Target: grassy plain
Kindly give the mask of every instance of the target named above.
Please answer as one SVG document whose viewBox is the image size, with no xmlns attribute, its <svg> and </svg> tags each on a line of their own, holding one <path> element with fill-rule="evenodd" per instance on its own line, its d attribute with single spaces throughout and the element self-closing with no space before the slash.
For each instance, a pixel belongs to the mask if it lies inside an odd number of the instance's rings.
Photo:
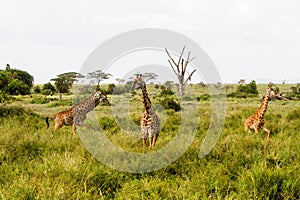
<svg viewBox="0 0 300 200">
<path fill-rule="evenodd" d="M 212 151 L 205 158 L 199 158 L 199 151 L 210 122 L 211 109 L 209 100 L 199 102 L 200 119 L 195 138 L 186 152 L 177 160 L 168 166 L 153 172 L 143 173 L 134 173 L 122 172 L 108 167 L 95 159 L 86 149 L 78 135 L 73 135 L 71 127 L 65 127 L 55 132 L 50 129 L 46 129 L 45 116 L 52 116 L 57 112 L 69 108 L 69 106 L 51 106 L 53 102 L 42 104 L 31 104 L 32 97 L 16 97 L 14 102 L 0 105 L 0 199 L 300 199 L 300 136 L 299 132 L 300 118 L 300 101 L 271 101 L 265 116 L 266 125 L 272 132 L 269 141 L 265 140 L 266 134 L 262 131 L 258 134 L 244 132 L 243 127 L 244 120 L 260 106 L 259 98 L 248 98 L 244 99 L 226 98 L 226 120 L 218 142 Z M 112 116 L 112 109 L 121 103 L 122 96 L 112 101 L 112 106 L 98 106 L 96 110 L 98 121 L 109 139 L 124 149 L 135 152 L 142 152 L 140 138 L 127 135 L 120 126 L 129 127 L 121 112 L 119 116 Z M 161 110 L 163 126 L 155 149 L 160 149 L 175 137 L 180 126 L 180 112 Z M 132 97 L 128 93 L 126 98 L 131 98 L 129 109 L 132 121 L 138 124 L 142 109 L 142 105 L 138 96 Z M 280 91 L 285 92 L 289 91 L 290 85 L 280 85 Z M 260 96 L 263 95 L 266 85 L 258 85 Z M 158 92 L 154 88 L 150 88 L 150 99 Z M 199 87 L 194 90 L 200 95 L 207 92 Z M 190 120 L 195 119 L 191 112 Z"/>
</svg>

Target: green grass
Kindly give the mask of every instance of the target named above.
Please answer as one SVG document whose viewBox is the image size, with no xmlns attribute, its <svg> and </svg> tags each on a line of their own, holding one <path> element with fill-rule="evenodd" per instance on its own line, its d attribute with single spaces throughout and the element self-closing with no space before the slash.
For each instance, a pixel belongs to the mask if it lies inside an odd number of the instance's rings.
<svg viewBox="0 0 300 200">
<path fill-rule="evenodd" d="M 259 134 L 243 132 L 243 121 L 256 110 L 260 104 L 259 98 L 236 99 L 231 97 L 226 100 L 226 121 L 220 137 L 214 149 L 205 157 L 201 159 L 198 154 L 210 121 L 211 108 L 209 100 L 201 100 L 199 104 L 200 120 L 195 139 L 187 151 L 177 160 L 166 167 L 153 172 L 139 174 L 122 172 L 112 169 L 97 161 L 86 149 L 78 135 L 72 135 L 72 127 L 64 127 L 55 132 L 51 129 L 46 129 L 45 118 L 70 107 L 66 105 L 61 105 L 57 107 L 48 107 L 52 103 L 38 104 L 30 104 L 31 97 L 16 97 L 17 101 L 10 104 L 0 104 L 0 199 L 300 199 L 300 193 L 300 136 L 299 132 L 300 116 L 300 101 L 271 101 L 265 116 L 265 124 L 272 132 L 269 140 L 265 141 L 266 135 L 262 130 Z M 139 118 L 143 108 L 138 95 L 132 97 L 128 96 L 115 96 L 111 106 L 97 106 L 96 111 L 100 125 L 109 139 L 115 144 L 131 152 L 142 152 L 140 138 L 125 134 L 127 130 L 138 131 Z M 180 123 L 180 114 L 173 111 L 161 109 L 159 113 L 162 119 L 163 126 L 155 148 L 160 149 L 175 137 Z M 126 106 L 122 102 L 128 98 L 133 99 L 129 104 L 129 113 L 120 112 L 117 116 L 112 116 L 112 110 L 116 107 L 121 110 L 126 110 Z M 260 96 L 264 93 L 265 85 L 258 85 Z M 202 88 L 196 88 L 198 96 L 206 92 Z M 127 114 L 133 122 L 126 121 Z M 156 92 L 150 88 L 149 94 Z M 191 120 L 196 118 L 191 112 Z M 94 123 L 87 119 L 86 123 Z M 287 92 L 289 87 L 285 85 Z"/>
</svg>

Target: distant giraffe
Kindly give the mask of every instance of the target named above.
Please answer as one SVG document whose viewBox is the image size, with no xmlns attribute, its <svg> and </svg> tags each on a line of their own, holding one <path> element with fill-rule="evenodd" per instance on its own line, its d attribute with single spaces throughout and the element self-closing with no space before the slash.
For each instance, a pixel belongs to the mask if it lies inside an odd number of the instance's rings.
<svg viewBox="0 0 300 200">
<path fill-rule="evenodd" d="M 244 79 L 240 79 L 238 82 L 238 84 L 245 84 L 246 83 Z"/>
<path fill-rule="evenodd" d="M 149 136 L 149 149 L 153 148 L 159 135 L 160 127 L 160 120 L 158 116 L 155 112 L 152 106 L 151 101 L 148 95 L 145 82 L 143 81 L 142 76 L 141 74 L 138 74 L 134 82 L 131 87 L 131 91 L 139 89 L 143 90 L 142 91 L 142 100 L 145 110 L 142 116 L 140 121 L 141 125 L 142 139 L 143 148 L 145 148 L 147 139 Z"/>
<path fill-rule="evenodd" d="M 264 97 L 261 105 L 255 113 L 246 119 L 244 126 L 245 131 L 250 131 L 250 129 L 254 129 L 255 133 L 258 133 L 258 130 L 261 128 L 268 133 L 267 139 L 269 138 L 270 134 L 270 130 L 264 126 L 264 115 L 267 109 L 269 98 L 270 94 L 274 92 L 275 91 L 271 88 L 273 87 L 269 85 L 267 89 L 266 93 Z"/>
<path fill-rule="evenodd" d="M 100 91 L 95 91 L 92 95 L 83 101 L 77 104 L 75 104 L 68 110 L 57 113 L 54 117 L 55 123 L 54 130 L 56 130 L 60 128 L 64 125 L 69 126 L 73 125 L 73 134 L 76 134 L 76 126 L 84 126 L 90 128 L 90 125 L 82 123 L 86 118 L 86 114 L 94 109 L 100 102 L 104 102 L 109 103 L 106 96 Z M 46 117 L 47 128 L 49 128 L 49 124 L 48 117 Z"/>
</svg>

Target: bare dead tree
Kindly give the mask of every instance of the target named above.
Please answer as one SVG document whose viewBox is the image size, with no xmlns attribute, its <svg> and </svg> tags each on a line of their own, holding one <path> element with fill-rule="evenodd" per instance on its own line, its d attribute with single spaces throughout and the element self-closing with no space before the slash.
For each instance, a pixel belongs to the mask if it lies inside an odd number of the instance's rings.
<svg viewBox="0 0 300 200">
<path fill-rule="evenodd" d="M 179 83 L 178 92 L 179 90 L 179 96 L 183 96 L 184 95 L 185 87 L 188 81 L 191 81 L 191 78 L 194 73 L 196 70 L 196 69 L 194 70 L 190 73 L 187 72 L 187 68 L 188 64 L 196 57 L 190 58 L 191 51 L 190 53 L 189 51 L 186 60 L 183 58 L 183 54 L 185 49 L 185 46 L 184 46 L 179 57 L 178 62 L 175 62 L 175 61 L 171 56 L 166 47 L 165 50 L 169 58 L 168 61 L 173 70 L 176 75 L 178 79 Z M 185 76 L 186 72 L 188 75 L 186 79 L 185 80 Z"/>
</svg>

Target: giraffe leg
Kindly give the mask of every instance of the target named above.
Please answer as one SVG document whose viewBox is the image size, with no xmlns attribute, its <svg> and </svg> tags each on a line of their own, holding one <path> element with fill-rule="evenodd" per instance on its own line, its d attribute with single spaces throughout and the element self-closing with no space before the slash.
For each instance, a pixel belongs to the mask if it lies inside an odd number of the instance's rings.
<svg viewBox="0 0 300 200">
<path fill-rule="evenodd" d="M 54 129 L 55 130 L 60 129 L 63 125 L 63 123 L 55 122 Z"/>
<path fill-rule="evenodd" d="M 268 133 L 267 138 L 268 140 L 270 135 L 270 130 L 264 126 L 261 128 Z"/>
<path fill-rule="evenodd" d="M 154 148 L 156 141 L 158 136 L 156 135 L 154 135 L 151 139 L 151 146 L 149 147 Z"/>
<path fill-rule="evenodd" d="M 249 128 L 247 124 L 247 120 L 244 124 L 244 131 L 247 132 L 248 131 L 249 133 Z"/>
<path fill-rule="evenodd" d="M 146 127 L 142 127 L 141 131 L 142 135 L 141 133 L 142 137 L 142 141 L 143 149 L 145 149 L 148 135 L 148 131 Z"/>
<path fill-rule="evenodd" d="M 244 127 L 244 131 L 250 133 L 251 133 L 250 129 L 246 124 Z"/>
<path fill-rule="evenodd" d="M 147 138 L 142 138 L 143 150 L 146 146 L 146 142 Z"/>
<path fill-rule="evenodd" d="M 256 125 L 254 128 L 255 133 L 258 134 L 258 127 Z"/>
<path fill-rule="evenodd" d="M 81 126 L 85 127 L 89 129 L 91 129 L 91 125 L 87 124 L 85 124 L 81 121 L 77 121 L 77 123 L 75 122 L 73 123 L 79 126 Z"/>
<path fill-rule="evenodd" d="M 85 124 L 81 123 L 80 125 L 79 123 L 79 126 L 83 126 L 89 129 L 91 129 L 91 125 L 87 124 Z"/>
<path fill-rule="evenodd" d="M 153 129 L 152 127 L 149 131 L 149 140 L 150 138 L 149 142 L 150 140 L 149 144 L 150 142 L 149 146 L 149 150 L 151 150 L 154 146 L 154 142 L 155 144 L 154 140 L 154 136 L 155 137 L 153 133 L 154 133 Z"/>
<path fill-rule="evenodd" d="M 149 137 L 149 149 L 150 151 L 153 145 L 153 137 L 151 137 L 153 136 Z"/>
<path fill-rule="evenodd" d="M 76 135 L 76 124 L 74 122 L 72 126 L 73 134 Z"/>
</svg>

